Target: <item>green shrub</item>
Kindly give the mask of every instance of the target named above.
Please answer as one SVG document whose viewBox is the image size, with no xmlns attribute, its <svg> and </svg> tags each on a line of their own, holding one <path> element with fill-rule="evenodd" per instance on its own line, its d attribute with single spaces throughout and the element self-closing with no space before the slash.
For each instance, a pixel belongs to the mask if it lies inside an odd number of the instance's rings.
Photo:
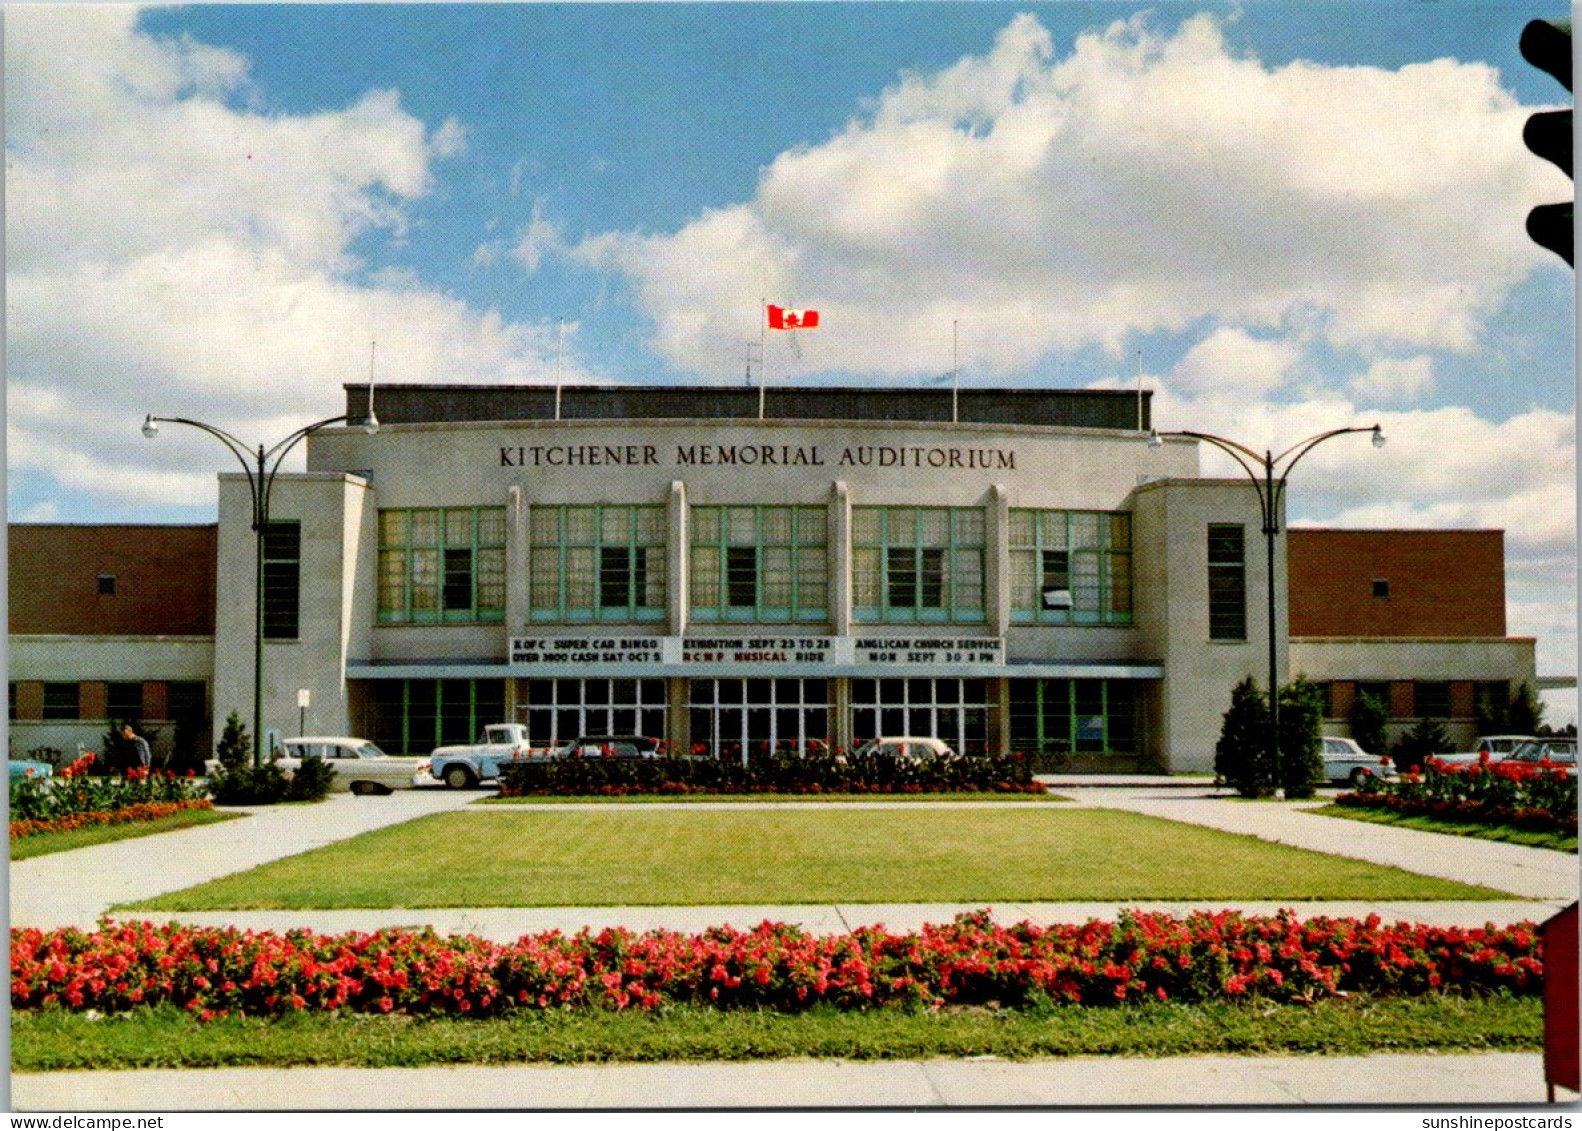
<svg viewBox="0 0 1582 1131">
<path fill-rule="evenodd" d="M 1280 771 L 1286 798 L 1306 798 L 1314 795 L 1317 782 L 1323 779 L 1321 728 L 1323 709 L 1318 687 L 1303 677 L 1281 689 L 1279 725 Z"/>
<path fill-rule="evenodd" d="M 1360 692 L 1354 700 L 1349 716 L 1351 736 L 1364 751 L 1381 755 L 1390 749 L 1385 730 L 1389 715 L 1387 707 L 1374 697 Z"/>
<path fill-rule="evenodd" d="M 216 747 L 216 758 L 228 771 L 249 764 L 252 745 L 249 735 L 237 712 L 233 710 L 229 714 L 220 740 Z"/>
<path fill-rule="evenodd" d="M 306 759 L 289 779 L 273 761 L 258 766 L 242 765 L 216 773 L 210 780 L 210 791 L 216 803 L 231 805 L 264 805 L 290 801 L 320 801 L 329 790 L 335 771 L 321 759 Z"/>
<path fill-rule="evenodd" d="M 1227 784 L 1244 797 L 1254 798 L 1267 795 L 1273 788 L 1273 768 L 1269 763 L 1268 749 L 1269 715 L 1266 699 L 1252 678 L 1248 676 L 1233 689 L 1231 703 L 1223 718 L 1222 731 L 1215 750 L 1215 782 Z"/>
<path fill-rule="evenodd" d="M 289 781 L 284 799 L 288 801 L 321 801 L 330 791 L 336 771 L 327 761 L 321 758 L 310 758 L 302 761 Z"/>
<path fill-rule="evenodd" d="M 1526 683 L 1521 683 L 1512 695 L 1506 720 L 1510 728 L 1509 733 L 1523 735 L 1538 735 L 1543 733 L 1543 724 L 1544 706 L 1532 687 Z"/>
<path fill-rule="evenodd" d="M 1399 770 L 1420 769 L 1429 757 L 1450 752 L 1450 739 L 1447 729 L 1441 721 L 1429 718 L 1419 720 L 1396 745 L 1392 753 Z"/>
</svg>

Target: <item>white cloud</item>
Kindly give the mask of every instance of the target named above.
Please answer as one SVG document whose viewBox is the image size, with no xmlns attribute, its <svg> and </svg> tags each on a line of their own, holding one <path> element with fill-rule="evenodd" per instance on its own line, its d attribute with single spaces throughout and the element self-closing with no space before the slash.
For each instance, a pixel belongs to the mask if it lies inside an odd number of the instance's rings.
<svg viewBox="0 0 1582 1131">
<path fill-rule="evenodd" d="M 673 233 L 604 232 L 578 245 L 583 259 L 627 275 L 656 326 L 655 345 L 681 366 L 712 373 L 732 363 L 732 344 L 754 326 L 759 295 L 818 306 L 823 328 L 805 343 L 802 370 L 836 369 L 898 375 L 932 371 L 953 320 L 975 328 L 966 365 L 1001 373 L 1024 368 L 1049 353 L 1095 344 L 1114 351 L 1136 331 L 1181 331 L 1209 318 L 1256 333 L 1308 321 L 1337 343 L 1353 347 L 1470 350 L 1484 320 L 1543 257 L 1516 223 L 1491 223 L 1570 188 L 1561 174 L 1532 159 L 1519 140 L 1525 112 L 1488 65 L 1442 60 L 1390 70 L 1297 63 L 1275 67 L 1229 49 L 1213 16 L 1189 18 L 1172 36 L 1153 32 L 1143 17 L 1080 37 L 1062 55 L 1034 17 L 1023 14 L 1006 26 L 991 50 L 933 74 L 910 74 L 836 135 L 780 154 L 763 173 L 754 198 L 701 216 Z"/>
<path fill-rule="evenodd" d="M 1192 347 L 1176 366 L 1171 375 L 1171 387 L 1190 395 L 1209 393 L 1260 396 L 1273 392 L 1285 384 L 1301 357 L 1301 348 L 1290 340 L 1254 338 L 1239 328 L 1221 327 Z"/>
<path fill-rule="evenodd" d="M 1347 387 L 1360 398 L 1373 402 L 1407 402 L 1419 399 L 1432 391 L 1435 383 L 1433 358 L 1427 355 L 1408 358 L 1386 358 L 1374 362 L 1367 371 L 1351 381 Z"/>
<path fill-rule="evenodd" d="M 431 131 L 404 109 L 396 91 L 370 91 L 345 108 L 301 115 L 238 108 L 236 96 L 249 94 L 245 58 L 186 40 L 157 40 L 138 31 L 128 8 L 16 8 L 6 20 L 8 461 L 11 468 L 44 471 L 69 488 L 127 500 L 199 504 L 213 501 L 213 470 L 224 454 L 196 463 L 187 443 L 144 443 L 136 429 L 145 411 L 198 416 L 246 437 L 284 435 L 307 420 L 342 410 L 342 382 L 364 378 L 370 341 L 378 339 L 380 380 L 518 382 L 543 378 L 554 363 L 553 329 L 512 323 L 428 288 L 408 268 L 388 268 L 359 281 L 351 242 L 371 234 L 400 238 L 408 205 L 431 190 L 434 163 L 465 145 L 464 129 L 453 119 Z"/>
<path fill-rule="evenodd" d="M 435 131 L 430 140 L 430 146 L 437 157 L 449 157 L 458 155 L 466 150 L 466 130 L 456 118 L 450 118 L 445 121 L 439 129 Z"/>
<path fill-rule="evenodd" d="M 34 505 L 25 512 L 14 517 L 16 521 L 26 523 L 48 523 L 56 521 L 60 518 L 60 508 L 54 501 L 45 501 Z"/>
<path fill-rule="evenodd" d="M 511 253 L 529 275 L 536 273 L 545 255 L 562 253 L 566 248 L 561 226 L 558 222 L 547 219 L 543 216 L 542 202 L 535 202 L 530 222 L 519 234 L 519 241 Z"/>
</svg>

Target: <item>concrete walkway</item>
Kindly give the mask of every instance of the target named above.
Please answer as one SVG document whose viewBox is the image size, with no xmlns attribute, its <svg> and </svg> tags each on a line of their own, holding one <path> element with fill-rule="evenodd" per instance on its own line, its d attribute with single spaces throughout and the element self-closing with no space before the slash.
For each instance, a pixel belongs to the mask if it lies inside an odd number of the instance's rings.
<svg viewBox="0 0 1582 1131">
<path fill-rule="evenodd" d="M 893 1062 L 779 1061 L 736 1063 L 363 1069 L 313 1068 L 18 1074 L 11 1081 L 12 1105 L 22 1111 L 294 1109 L 534 1109 L 803 1107 L 834 1108 L 997 1106 L 1400 1105 L 1413 1106 L 1542 1104 L 1546 1097 L 1539 1054 L 1488 1054 L 1250 1057 L 1218 1056 L 1152 1059 L 1090 1058 L 1012 1062 L 989 1058 Z"/>
<path fill-rule="evenodd" d="M 431 927 L 440 934 L 470 934 L 506 944 L 523 936 L 555 930 L 570 934 L 585 928 L 623 927 L 640 931 L 659 929 L 695 933 L 720 924 L 748 930 L 766 921 L 794 924 L 813 934 L 841 934 L 862 926 L 881 925 L 893 931 L 915 931 L 926 925 L 947 923 L 960 914 L 988 908 L 997 922 L 1008 924 L 1029 921 L 1040 924 L 1079 923 L 1094 919 L 1113 921 L 1123 909 L 1141 909 L 1183 916 L 1197 910 L 1234 910 L 1251 915 L 1271 915 L 1289 907 L 1301 917 L 1365 917 L 1376 912 L 1387 922 L 1404 921 L 1442 926 L 1479 927 L 1492 923 L 1504 925 L 1525 920 L 1540 924 L 1562 906 L 1538 901 L 1406 901 L 1383 903 L 1352 901 L 1199 901 L 1187 902 L 1133 901 L 1106 903 L 1001 903 L 760 905 L 423 909 L 372 909 L 329 911 L 122 912 L 117 917 L 274 931 L 303 928 L 326 934 L 393 928 Z"/>
<path fill-rule="evenodd" d="M 1138 788 L 1065 788 L 1060 791 L 1075 804 L 1136 812 L 1345 857 L 1360 859 L 1420 874 L 1485 886 L 1530 899 L 1566 904 L 1578 898 L 1578 857 L 1569 853 L 1320 815 L 1309 811 L 1328 803 L 1328 799 L 1298 803 L 1256 802 L 1177 788 L 1142 787 Z"/>
<path fill-rule="evenodd" d="M 9 909 L 11 926 L 92 926 L 112 905 L 146 899 L 340 841 L 370 830 L 411 820 L 426 814 L 461 808 L 484 795 L 475 792 L 428 789 L 400 791 L 384 797 L 362 798 L 339 792 L 320 804 L 226 809 L 248 815 L 241 819 L 164 833 L 152 838 L 136 838 L 9 863 Z"/>
</svg>

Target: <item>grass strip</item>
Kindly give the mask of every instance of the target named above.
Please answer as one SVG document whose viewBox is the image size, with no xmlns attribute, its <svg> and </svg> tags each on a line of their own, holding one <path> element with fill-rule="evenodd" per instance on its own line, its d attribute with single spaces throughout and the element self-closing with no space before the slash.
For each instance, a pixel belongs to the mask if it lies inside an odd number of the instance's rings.
<svg viewBox="0 0 1582 1131">
<path fill-rule="evenodd" d="M 148 821 L 129 822 L 121 824 L 92 826 L 60 832 L 38 833 L 10 841 L 10 859 L 14 861 L 129 839 L 140 838 L 180 829 L 221 822 L 241 817 L 246 814 L 193 809 Z"/>
<path fill-rule="evenodd" d="M 12 1070 L 38 1071 L 259 1066 L 334 1066 L 379 1067 L 464 1064 L 732 1061 L 797 1058 L 892 1059 L 987 1056 L 1015 1059 L 1106 1055 L 1144 1057 L 1216 1054 L 1354 1054 L 1418 1050 L 1531 1050 L 1542 1046 L 1542 1002 L 1505 997 L 1465 999 L 1447 995 L 1430 998 L 1324 1000 L 1312 1006 L 1277 1006 L 1266 1003 L 1154 1004 L 1112 1008 L 1054 1007 L 1041 1011 L 959 1010 L 934 1014 L 885 1010 L 859 1013 L 819 1010 L 798 1014 L 677 1008 L 654 1016 L 583 1010 L 480 1021 L 446 1018 L 299 1015 L 279 1020 L 229 1019 L 203 1023 L 172 1007 L 95 1020 L 59 1011 L 12 1014 Z"/>
<path fill-rule="evenodd" d="M 1312 811 L 1322 815 L 1451 835 L 1530 846 L 1575 854 L 1579 851 L 1577 836 L 1553 831 L 1535 831 L 1507 825 L 1495 825 L 1447 820 L 1421 815 L 1406 815 L 1384 810 L 1329 805 Z"/>
<path fill-rule="evenodd" d="M 827 793 L 823 794 L 698 794 L 676 795 L 637 794 L 621 796 L 589 795 L 498 797 L 483 798 L 478 804 L 486 806 L 585 804 L 676 804 L 745 803 L 794 804 L 854 803 L 885 804 L 979 802 L 1070 802 L 1069 797 L 1051 793 L 1037 794 L 990 792 L 960 792 L 956 793 L 894 794 Z"/>
<path fill-rule="evenodd" d="M 475 812 L 430 815 L 123 908 L 127 910 L 191 910 L 863 903 L 970 903 L 1185 900 L 1476 900 L 1510 898 L 1506 893 L 1140 814 L 1034 805 L 1029 807 L 871 810 L 827 808 L 715 810 L 647 807 L 605 811 Z"/>
</svg>

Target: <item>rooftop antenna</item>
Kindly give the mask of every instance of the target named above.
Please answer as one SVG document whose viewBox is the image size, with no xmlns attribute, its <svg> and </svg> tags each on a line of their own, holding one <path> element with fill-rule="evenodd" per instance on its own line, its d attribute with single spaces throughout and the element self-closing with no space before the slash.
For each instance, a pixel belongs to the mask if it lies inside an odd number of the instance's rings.
<svg viewBox="0 0 1582 1131">
<path fill-rule="evenodd" d="M 560 421 L 562 417 L 562 368 L 564 329 L 564 319 L 560 318 L 557 322 L 557 352 L 555 376 L 555 420 Z"/>
</svg>

